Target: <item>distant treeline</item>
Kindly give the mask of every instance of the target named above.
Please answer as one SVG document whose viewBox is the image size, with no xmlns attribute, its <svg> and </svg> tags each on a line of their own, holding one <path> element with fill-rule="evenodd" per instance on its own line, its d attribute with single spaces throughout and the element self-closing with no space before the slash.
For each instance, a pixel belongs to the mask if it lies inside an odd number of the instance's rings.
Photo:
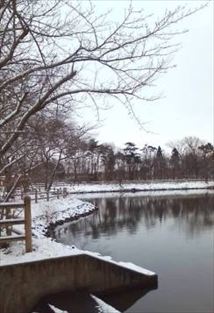
<svg viewBox="0 0 214 313">
<path fill-rule="evenodd" d="M 114 181 L 120 183 L 125 180 L 144 180 L 167 179 L 201 179 L 205 180 L 214 179 L 214 148 L 211 143 L 203 141 L 196 137 L 186 137 L 179 141 L 173 142 L 169 144 L 170 152 L 166 153 L 160 146 L 145 145 L 142 147 L 138 147 L 132 142 L 125 143 L 124 148 L 120 150 L 111 144 L 98 143 L 94 138 L 90 138 L 88 134 L 88 129 L 79 127 L 73 122 L 67 122 L 66 117 L 61 115 L 57 118 L 49 114 L 40 113 L 36 115 L 28 126 L 28 132 L 23 135 L 24 144 L 21 146 L 12 146 L 11 153 L 7 158 L 2 159 L 1 167 L 0 186 L 2 186 L 0 198 L 7 201 L 14 193 L 17 187 L 21 187 L 26 192 L 30 185 L 37 183 L 43 183 L 48 192 L 55 181 L 79 182 L 90 181 Z M 19 148 L 19 158 L 16 156 Z"/>
<path fill-rule="evenodd" d="M 121 182 L 124 180 L 142 180 L 165 179 L 201 179 L 206 180 L 214 178 L 214 146 L 210 143 L 204 143 L 199 139 L 195 137 L 187 137 L 180 141 L 171 143 L 171 154 L 166 154 L 160 146 L 156 147 L 150 145 L 146 145 L 141 149 L 131 142 L 126 143 L 124 149 L 117 149 L 113 146 L 109 144 L 100 144 L 93 138 L 81 145 L 72 156 L 67 158 L 58 164 L 55 179 L 66 179 L 73 182 L 92 181 L 116 181 Z M 47 186 L 55 165 L 54 159 L 47 165 L 49 169 L 44 170 L 44 164 L 32 174 L 32 179 L 43 181 L 47 181 Z"/>
</svg>

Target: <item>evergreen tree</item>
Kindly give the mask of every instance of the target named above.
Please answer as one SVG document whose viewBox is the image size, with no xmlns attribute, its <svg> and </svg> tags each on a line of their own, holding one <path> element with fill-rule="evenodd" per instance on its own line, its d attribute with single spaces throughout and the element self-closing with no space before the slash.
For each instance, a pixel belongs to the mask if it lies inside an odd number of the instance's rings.
<svg viewBox="0 0 214 313">
<path fill-rule="evenodd" d="M 162 150 L 160 146 L 158 146 L 155 159 L 154 160 L 154 174 L 155 178 L 162 179 L 162 178 L 166 178 L 166 161 L 163 155 L 163 154 Z"/>
<path fill-rule="evenodd" d="M 170 162 L 172 173 L 172 178 L 174 179 L 179 177 L 180 171 L 180 155 L 177 149 L 175 148 L 173 148 L 171 154 Z"/>
</svg>

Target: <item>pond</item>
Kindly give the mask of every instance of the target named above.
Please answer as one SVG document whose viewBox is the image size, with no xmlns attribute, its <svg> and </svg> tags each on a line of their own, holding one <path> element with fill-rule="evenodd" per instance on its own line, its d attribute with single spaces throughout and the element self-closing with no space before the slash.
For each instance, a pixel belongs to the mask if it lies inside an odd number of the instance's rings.
<svg viewBox="0 0 214 313">
<path fill-rule="evenodd" d="M 90 216 L 57 227 L 54 234 L 57 241 L 69 245 L 75 245 L 79 248 L 99 252 L 103 255 L 110 255 L 114 260 L 131 262 L 158 273 L 158 289 L 151 291 L 128 307 L 124 304 L 125 312 L 135 313 L 144 312 L 179 312 L 188 313 L 196 312 L 205 313 L 214 311 L 214 200 L 214 192 L 194 194 L 185 193 L 171 194 L 154 192 L 150 194 L 137 193 L 131 194 L 99 195 L 87 200 L 97 204 L 99 210 Z"/>
</svg>

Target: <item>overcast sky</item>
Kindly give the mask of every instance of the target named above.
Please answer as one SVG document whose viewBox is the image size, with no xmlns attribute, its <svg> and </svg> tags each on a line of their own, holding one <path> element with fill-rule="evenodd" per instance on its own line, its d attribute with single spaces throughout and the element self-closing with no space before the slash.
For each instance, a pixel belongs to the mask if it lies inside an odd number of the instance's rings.
<svg viewBox="0 0 214 313">
<path fill-rule="evenodd" d="M 135 120 L 130 119 L 126 110 L 121 104 L 117 103 L 109 110 L 100 112 L 101 125 L 94 133 L 99 141 L 113 143 L 121 148 L 125 142 L 130 141 L 135 142 L 140 148 L 146 144 L 159 145 L 165 147 L 165 143 L 188 136 L 196 136 L 200 138 L 213 143 L 213 116 L 214 114 L 213 105 L 213 1 L 212 0 L 207 7 L 186 19 L 179 24 L 179 29 L 184 29 L 188 28 L 189 32 L 178 37 L 178 42 L 182 43 L 182 47 L 176 54 L 173 61 L 177 66 L 156 81 L 156 93 L 162 93 L 164 97 L 155 102 L 136 104 L 135 110 L 141 121 L 145 122 L 145 128 L 151 132 L 146 132 L 139 127 Z M 150 1 L 139 0 L 133 2 L 133 6 L 144 8 L 146 12 L 160 16 L 165 8 L 173 8 L 179 5 L 187 4 L 187 6 L 193 8 L 205 2 L 199 1 L 160 1 L 162 0 Z M 122 0 L 109 1 L 97 0 L 96 5 L 100 11 L 110 8 L 114 8 L 114 14 L 120 14 L 129 2 Z M 94 112 L 85 112 L 83 120 L 94 123 Z"/>
</svg>

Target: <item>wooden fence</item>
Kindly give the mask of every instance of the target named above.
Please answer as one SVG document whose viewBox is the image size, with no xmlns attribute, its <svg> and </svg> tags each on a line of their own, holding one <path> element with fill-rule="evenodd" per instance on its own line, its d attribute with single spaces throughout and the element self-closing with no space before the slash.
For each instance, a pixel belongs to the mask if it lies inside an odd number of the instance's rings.
<svg viewBox="0 0 214 313">
<path fill-rule="evenodd" d="M 30 194 L 31 200 L 31 201 L 35 201 L 35 203 L 38 203 L 39 200 L 44 200 L 48 201 L 55 198 L 57 199 L 64 198 L 67 196 L 68 196 L 69 192 L 68 192 L 66 187 L 60 188 L 58 188 L 58 189 L 54 187 L 49 191 L 47 191 L 35 188 L 29 189 L 27 192 L 29 196 Z M 13 193 L 13 197 L 16 199 L 20 199 L 23 200 L 24 198 L 25 193 L 19 189 L 17 189 L 16 192 Z"/>
<path fill-rule="evenodd" d="M 23 202 L 19 203 L 5 202 L 7 203 L 0 203 L 0 211 L 2 218 L 0 218 L 0 229 L 5 226 L 6 232 L 6 236 L 0 236 L 0 246 L 1 244 L 6 242 L 6 243 L 14 241 L 25 240 L 26 253 L 27 252 L 31 252 L 32 250 L 32 241 L 31 218 L 31 199 L 29 196 L 25 196 Z M 24 230 L 25 230 L 24 234 L 18 235 L 12 235 L 13 229 L 12 231 L 12 226 L 15 225 L 20 225 L 23 224 L 24 226 Z M 15 218 L 14 214 L 15 213 L 13 212 L 18 209 L 23 209 L 24 211 L 24 217 L 22 218 Z"/>
</svg>

